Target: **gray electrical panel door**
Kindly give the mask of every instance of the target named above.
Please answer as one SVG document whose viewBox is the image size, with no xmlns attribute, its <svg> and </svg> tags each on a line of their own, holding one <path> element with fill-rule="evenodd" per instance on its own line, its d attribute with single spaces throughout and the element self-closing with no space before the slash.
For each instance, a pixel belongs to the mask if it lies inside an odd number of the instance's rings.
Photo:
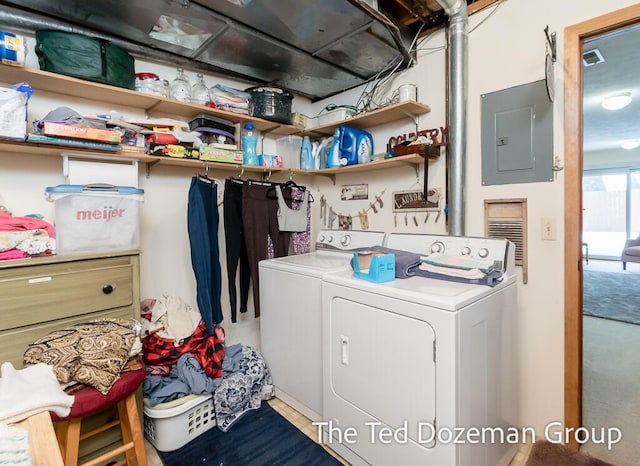
<svg viewBox="0 0 640 466">
<path fill-rule="evenodd" d="M 495 92 L 482 95 L 482 119 L 481 123 L 482 149 L 482 185 L 489 185 L 553 181 L 553 106 L 548 97 L 545 81 L 543 80 Z"/>
</svg>

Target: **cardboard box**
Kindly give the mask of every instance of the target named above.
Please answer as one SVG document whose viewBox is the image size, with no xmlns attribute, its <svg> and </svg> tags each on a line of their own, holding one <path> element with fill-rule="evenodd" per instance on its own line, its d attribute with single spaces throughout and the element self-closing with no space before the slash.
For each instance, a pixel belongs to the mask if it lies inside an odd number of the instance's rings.
<svg viewBox="0 0 640 466">
<path fill-rule="evenodd" d="M 283 168 L 283 164 L 281 156 L 276 155 L 260 154 L 259 158 L 261 166 L 277 168 Z"/>
<path fill-rule="evenodd" d="M 120 144 L 122 136 L 120 132 L 115 130 L 94 128 L 75 125 L 50 122 L 44 122 L 42 132 L 45 136 L 64 137 L 76 139 L 80 139 L 104 142 L 112 144 Z"/>
<path fill-rule="evenodd" d="M 298 112 L 296 112 L 292 114 L 292 122 L 291 124 L 301 129 L 306 129 L 309 124 L 309 121 L 307 116 Z"/>
<path fill-rule="evenodd" d="M 208 146 L 201 146 L 199 156 L 200 160 L 206 161 L 228 163 L 239 164 L 243 164 L 243 151 L 228 149 L 218 147 Z"/>
<path fill-rule="evenodd" d="M 0 62 L 3 64 L 17 66 L 24 66 L 26 55 L 25 41 L 23 37 L 10 32 L 0 31 Z"/>
<path fill-rule="evenodd" d="M 148 155 L 167 156 L 177 158 L 190 158 L 199 159 L 199 153 L 198 149 L 193 148 L 180 144 L 158 144 L 148 143 L 145 148 Z"/>
</svg>

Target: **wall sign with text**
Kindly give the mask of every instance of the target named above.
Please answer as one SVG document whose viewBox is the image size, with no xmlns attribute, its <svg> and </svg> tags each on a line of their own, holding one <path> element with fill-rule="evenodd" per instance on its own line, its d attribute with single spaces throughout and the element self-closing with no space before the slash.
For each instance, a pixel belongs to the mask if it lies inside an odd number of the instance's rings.
<svg viewBox="0 0 640 466">
<path fill-rule="evenodd" d="M 418 211 L 439 211 L 441 208 L 440 204 L 442 197 L 442 193 L 441 188 L 433 188 L 428 190 L 426 202 L 424 200 L 424 195 L 421 190 L 399 191 L 392 193 L 393 205 L 393 212 Z"/>
</svg>

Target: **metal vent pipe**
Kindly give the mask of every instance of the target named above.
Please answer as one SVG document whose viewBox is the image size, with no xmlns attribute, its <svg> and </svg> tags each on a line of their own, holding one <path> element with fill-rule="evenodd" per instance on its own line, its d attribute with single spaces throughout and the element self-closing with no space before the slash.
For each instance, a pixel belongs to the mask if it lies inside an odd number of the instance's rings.
<svg viewBox="0 0 640 466">
<path fill-rule="evenodd" d="M 449 117 L 448 128 L 448 147 L 450 187 L 448 203 L 449 231 L 451 235 L 461 236 L 465 234 L 465 191 L 466 147 L 467 93 L 468 59 L 468 19 L 466 2 L 462 0 L 437 0 L 449 17 L 448 38 L 449 49 L 448 60 L 449 75 L 448 110 Z"/>
</svg>

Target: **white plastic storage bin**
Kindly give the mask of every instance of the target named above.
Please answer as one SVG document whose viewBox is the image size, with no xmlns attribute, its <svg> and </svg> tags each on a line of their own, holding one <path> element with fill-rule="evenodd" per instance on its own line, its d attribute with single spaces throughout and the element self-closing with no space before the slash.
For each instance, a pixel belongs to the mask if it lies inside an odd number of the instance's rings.
<svg viewBox="0 0 640 466">
<path fill-rule="evenodd" d="M 282 157 L 283 164 L 283 168 L 300 169 L 300 159 L 302 143 L 303 138 L 299 136 L 291 135 L 276 139 L 276 154 Z"/>
<path fill-rule="evenodd" d="M 159 451 L 173 451 L 183 446 L 201 434 L 215 427 L 215 413 L 211 394 L 198 396 L 175 407 L 164 409 L 155 409 L 144 406 L 144 433 L 149 442 Z"/>
<path fill-rule="evenodd" d="M 138 249 L 140 244 L 139 223 L 139 205 L 143 200 L 143 190 L 138 188 L 103 185 L 59 185 L 46 188 L 46 198 L 55 203 L 55 225 L 57 249 L 58 254 L 129 250 Z"/>
</svg>

